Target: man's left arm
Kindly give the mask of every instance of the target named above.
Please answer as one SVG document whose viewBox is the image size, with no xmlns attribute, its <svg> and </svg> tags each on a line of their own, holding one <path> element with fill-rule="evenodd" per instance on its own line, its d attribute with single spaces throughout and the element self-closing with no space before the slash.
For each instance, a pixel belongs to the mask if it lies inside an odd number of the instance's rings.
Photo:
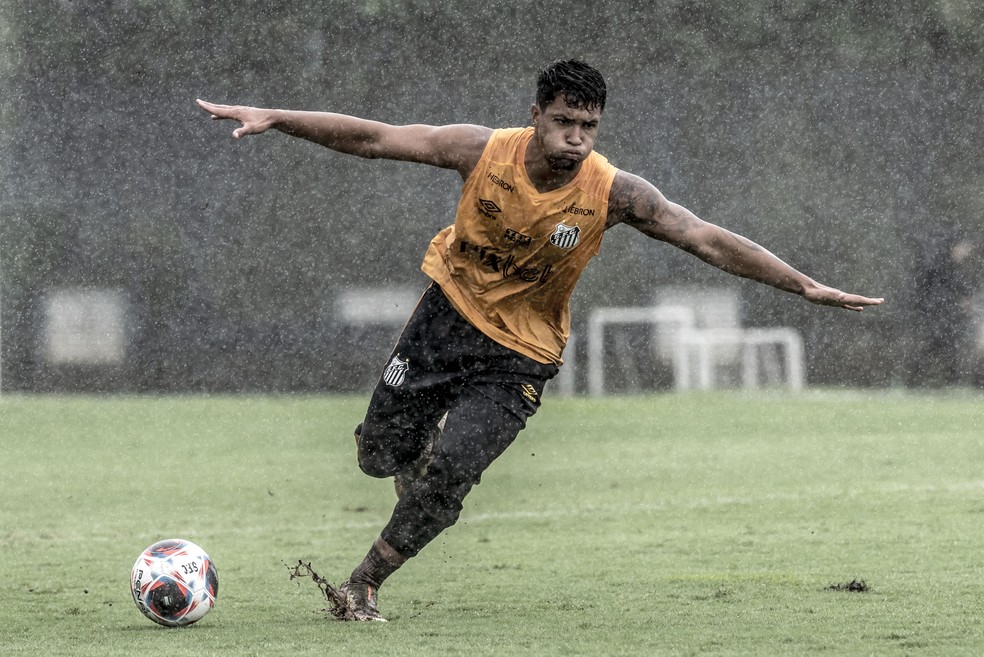
<svg viewBox="0 0 984 657">
<path fill-rule="evenodd" d="M 725 272 L 764 283 L 801 296 L 815 304 L 833 306 L 860 311 L 866 306 L 880 305 L 883 299 L 852 294 L 821 284 L 792 267 L 753 241 L 713 224 L 703 221 L 684 207 L 668 201 L 656 187 L 637 176 L 619 170 L 613 183 L 609 200 L 608 227 L 624 222 L 650 237 L 667 242 L 692 254 Z"/>
</svg>

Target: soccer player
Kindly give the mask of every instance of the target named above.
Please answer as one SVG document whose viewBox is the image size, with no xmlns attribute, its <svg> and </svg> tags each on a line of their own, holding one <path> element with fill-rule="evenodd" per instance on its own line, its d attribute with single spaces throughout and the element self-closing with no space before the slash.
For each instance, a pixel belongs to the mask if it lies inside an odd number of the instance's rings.
<svg viewBox="0 0 984 657">
<path fill-rule="evenodd" d="M 510 445 L 539 406 L 544 384 L 557 373 L 570 327 L 568 300 L 583 268 L 598 253 L 605 230 L 626 223 L 647 236 L 670 243 L 727 272 L 800 295 L 812 303 L 856 310 L 882 303 L 882 299 L 850 294 L 818 283 L 752 241 L 698 218 L 687 209 L 666 199 L 652 183 L 615 167 L 593 150 L 606 100 L 606 85 L 600 72 L 580 60 L 556 62 L 539 74 L 529 128 L 495 129 L 474 125 L 391 125 L 346 115 L 197 103 L 215 119 L 233 119 L 243 124 L 232 132 L 235 139 L 275 129 L 351 155 L 415 162 L 458 171 L 464 182 L 454 224 L 440 231 L 428 247 L 421 268 L 432 280 L 407 324 L 376 385 L 363 423 L 355 430 L 359 465 L 371 477 L 394 477 L 399 498 L 390 519 L 363 561 L 340 588 L 346 609 L 337 615 L 356 620 L 381 621 L 376 592 L 388 577 L 458 519 L 463 500 L 486 468 Z"/>
</svg>

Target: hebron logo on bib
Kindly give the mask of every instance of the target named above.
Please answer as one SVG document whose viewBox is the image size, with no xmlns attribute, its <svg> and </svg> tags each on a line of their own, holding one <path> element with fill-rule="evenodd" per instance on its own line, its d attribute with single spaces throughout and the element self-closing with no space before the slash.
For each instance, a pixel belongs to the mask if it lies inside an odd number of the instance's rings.
<svg viewBox="0 0 984 657">
<path fill-rule="evenodd" d="M 562 223 L 557 225 L 549 240 L 551 244 L 563 249 L 569 249 L 575 247 L 579 242 L 580 233 L 581 229 L 577 226 L 568 226 Z"/>
</svg>

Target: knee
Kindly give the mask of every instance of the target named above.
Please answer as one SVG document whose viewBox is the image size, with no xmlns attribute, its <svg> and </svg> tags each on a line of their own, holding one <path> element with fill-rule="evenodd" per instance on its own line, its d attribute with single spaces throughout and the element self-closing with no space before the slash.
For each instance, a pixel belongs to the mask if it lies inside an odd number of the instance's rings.
<svg viewBox="0 0 984 657">
<path fill-rule="evenodd" d="M 376 450 L 369 446 L 360 444 L 358 451 L 358 463 L 360 468 L 366 475 L 377 478 L 384 478 L 392 476 L 396 474 L 398 470 L 398 466 L 389 454 L 381 450 Z"/>
<path fill-rule="evenodd" d="M 393 476 L 397 473 L 388 461 L 368 454 L 360 450 L 358 456 L 358 461 L 360 469 L 367 475 L 376 478 L 384 478 Z"/>
<path fill-rule="evenodd" d="M 391 451 L 382 447 L 386 443 L 370 432 L 365 432 L 361 423 L 356 430 L 357 456 L 360 469 L 367 475 L 376 478 L 385 478 L 395 475 L 400 469 L 400 464 L 394 456 Z"/>
</svg>

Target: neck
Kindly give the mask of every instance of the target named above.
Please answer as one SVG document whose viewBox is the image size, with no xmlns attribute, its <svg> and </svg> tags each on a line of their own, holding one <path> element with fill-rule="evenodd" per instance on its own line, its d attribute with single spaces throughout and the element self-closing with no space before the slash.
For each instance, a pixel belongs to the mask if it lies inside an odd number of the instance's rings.
<svg viewBox="0 0 984 657">
<path fill-rule="evenodd" d="M 524 163 L 528 177 L 538 192 L 542 193 L 554 190 L 564 186 L 575 178 L 583 163 L 579 163 L 570 169 L 562 169 L 554 168 L 544 154 L 535 137 L 529 143 L 524 159 Z"/>
</svg>

